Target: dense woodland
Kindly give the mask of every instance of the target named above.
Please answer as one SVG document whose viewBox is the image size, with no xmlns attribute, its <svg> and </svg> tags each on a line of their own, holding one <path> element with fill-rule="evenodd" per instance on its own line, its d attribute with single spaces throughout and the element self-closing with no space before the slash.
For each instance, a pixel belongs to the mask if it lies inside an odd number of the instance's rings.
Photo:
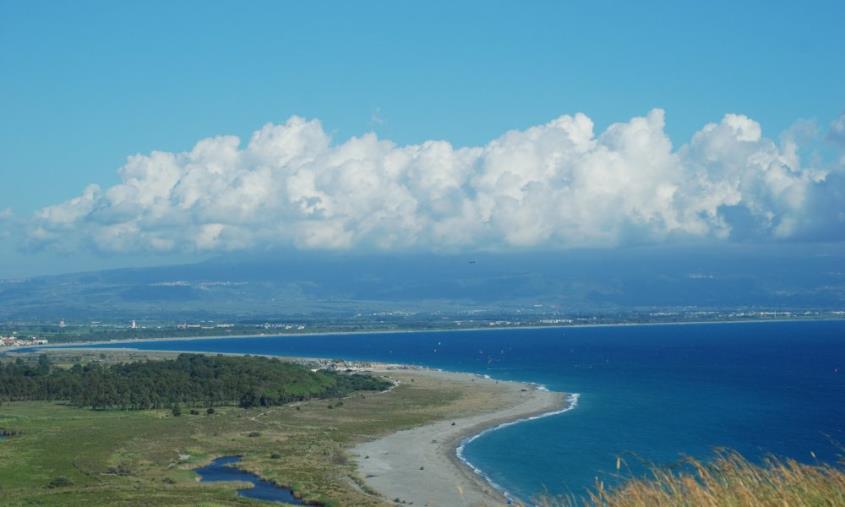
<svg viewBox="0 0 845 507">
<path fill-rule="evenodd" d="M 172 360 L 151 360 L 105 366 L 95 363 L 62 368 L 51 364 L 48 356 L 42 354 L 34 365 L 20 359 L 0 365 L 0 401 L 45 400 L 65 401 L 76 406 L 98 409 L 141 409 L 170 408 L 180 405 L 212 407 L 222 405 L 238 405 L 242 407 L 269 406 L 314 398 L 340 397 L 357 390 L 383 390 L 390 386 L 389 382 L 375 376 L 321 371 L 313 372 L 301 365 L 263 357 L 210 356 L 195 354 L 182 354 Z"/>
</svg>

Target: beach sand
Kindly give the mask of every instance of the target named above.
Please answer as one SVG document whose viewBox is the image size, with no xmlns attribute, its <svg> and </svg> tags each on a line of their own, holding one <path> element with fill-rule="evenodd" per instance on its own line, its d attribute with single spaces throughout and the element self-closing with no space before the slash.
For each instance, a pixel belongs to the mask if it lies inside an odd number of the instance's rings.
<svg viewBox="0 0 845 507">
<path fill-rule="evenodd" d="M 477 374 L 441 371 L 405 365 L 349 361 L 341 367 L 384 375 L 403 385 L 405 389 L 421 389 L 426 392 L 439 392 L 445 399 L 436 422 L 400 431 L 354 446 L 349 452 L 356 462 L 359 476 L 388 503 L 392 504 L 397 499 L 416 506 L 465 507 L 508 505 L 508 499 L 458 458 L 456 450 L 464 440 L 499 425 L 566 409 L 569 403 L 565 393 L 551 392 L 530 383 L 494 380 Z M 147 359 L 162 359 L 176 357 L 181 351 L 157 351 L 122 349 L 98 349 L 94 346 L 89 349 L 45 349 L 59 361 L 65 356 L 97 356 L 106 351 L 113 362 Z M 323 359 L 278 357 L 299 362 L 327 362 Z M 389 389 L 384 395 L 404 396 L 400 390 Z M 426 409 L 409 405 L 409 410 Z M 457 396 L 449 402 L 450 395 Z"/>
<path fill-rule="evenodd" d="M 476 390 L 484 401 L 472 408 L 476 413 L 397 432 L 382 438 L 361 444 L 351 449 L 359 471 L 369 486 L 390 501 L 397 499 L 420 506 L 490 506 L 507 505 L 508 499 L 458 458 L 456 450 L 463 440 L 500 424 L 564 409 L 567 403 L 563 393 L 550 392 L 532 384 L 494 380 L 471 374 L 418 369 L 413 375 L 431 376 L 435 380 L 458 383 Z"/>
</svg>

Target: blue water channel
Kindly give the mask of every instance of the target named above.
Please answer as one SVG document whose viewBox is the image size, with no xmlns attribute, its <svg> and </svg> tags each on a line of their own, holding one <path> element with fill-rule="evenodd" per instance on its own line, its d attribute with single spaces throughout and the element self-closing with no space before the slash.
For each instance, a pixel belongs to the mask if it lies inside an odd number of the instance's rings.
<svg viewBox="0 0 845 507">
<path fill-rule="evenodd" d="M 224 456 L 214 460 L 208 465 L 194 470 L 200 475 L 202 482 L 233 482 L 237 481 L 251 483 L 253 487 L 237 490 L 240 496 L 261 500 L 296 505 L 314 505 L 305 502 L 295 497 L 292 490 L 262 479 L 256 474 L 239 469 L 234 465 L 241 460 L 241 456 Z"/>
</svg>

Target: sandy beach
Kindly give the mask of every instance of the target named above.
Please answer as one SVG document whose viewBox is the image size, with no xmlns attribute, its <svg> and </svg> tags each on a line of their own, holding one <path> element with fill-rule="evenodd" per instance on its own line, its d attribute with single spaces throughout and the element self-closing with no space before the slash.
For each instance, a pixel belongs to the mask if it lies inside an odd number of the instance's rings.
<svg viewBox="0 0 845 507">
<path fill-rule="evenodd" d="M 548 391 L 528 383 L 498 381 L 472 374 L 421 370 L 416 370 L 414 375 L 424 375 L 461 384 L 472 384 L 473 389 L 494 394 L 483 412 L 445 420 L 419 427 L 398 432 L 379 439 L 361 444 L 351 450 L 360 473 L 369 486 L 390 500 L 398 499 L 421 506 L 495 506 L 508 504 L 508 499 L 458 458 L 456 450 L 462 441 L 487 429 L 506 423 L 564 409 L 568 405 L 564 394 Z"/>
<path fill-rule="evenodd" d="M 449 408 L 441 413 L 436 422 L 396 432 L 351 448 L 350 453 L 357 466 L 359 476 L 385 500 L 391 503 L 396 499 L 418 506 L 458 506 L 465 507 L 510 505 L 507 498 L 458 457 L 457 448 L 467 439 L 503 424 L 562 411 L 570 406 L 571 401 L 564 393 L 552 392 L 531 383 L 496 380 L 472 373 L 449 372 L 398 364 L 350 361 L 340 364 L 345 369 L 383 374 L 409 389 L 420 388 L 439 392 L 448 398 L 449 393 L 457 393 L 457 398 L 443 406 Z M 172 358 L 182 351 L 142 351 L 115 348 L 108 349 L 117 361 Z M 52 355 L 97 354 L 99 350 L 94 346 L 90 348 L 68 349 L 47 349 Z M 298 362 L 313 362 L 326 363 L 325 359 L 277 357 Z M 237 352 L 224 355 L 242 355 Z"/>
</svg>

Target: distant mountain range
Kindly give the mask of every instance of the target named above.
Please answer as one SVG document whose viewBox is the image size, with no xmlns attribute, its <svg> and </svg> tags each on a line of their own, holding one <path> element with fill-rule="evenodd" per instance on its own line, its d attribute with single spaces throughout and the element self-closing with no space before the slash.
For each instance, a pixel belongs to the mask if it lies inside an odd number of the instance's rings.
<svg viewBox="0 0 845 507">
<path fill-rule="evenodd" d="M 578 312 L 607 313 L 633 311 L 757 308 L 780 309 L 842 309 L 845 305 L 845 253 L 841 245 L 776 245 L 764 246 L 729 245 L 718 248 L 679 247 L 654 249 L 578 250 L 563 252 L 454 255 L 414 254 L 355 254 L 284 252 L 259 255 L 232 255 L 194 264 L 110 270 L 0 281 L 0 320 L 111 319 L 136 319 L 175 320 L 193 318 L 241 319 L 276 318 L 298 315 L 345 317 L 361 313 L 402 312 L 445 315 L 456 315 L 476 312 L 547 315 Z"/>
</svg>

